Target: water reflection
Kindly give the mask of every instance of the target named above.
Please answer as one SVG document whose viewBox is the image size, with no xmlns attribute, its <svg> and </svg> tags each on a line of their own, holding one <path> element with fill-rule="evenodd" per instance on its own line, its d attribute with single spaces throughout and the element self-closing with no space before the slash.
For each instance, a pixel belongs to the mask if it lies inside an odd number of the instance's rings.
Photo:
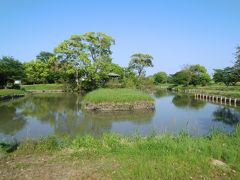
<svg viewBox="0 0 240 180">
<path fill-rule="evenodd" d="M 166 96 L 166 92 L 167 94 L 166 90 L 159 90 L 154 93 L 154 94 L 156 98 L 158 98 Z"/>
<path fill-rule="evenodd" d="M 240 114 L 236 109 L 232 109 L 228 107 L 226 107 L 222 106 L 224 107 L 219 107 L 213 112 L 214 120 L 217 121 L 221 121 L 227 124 L 234 125 L 240 122 Z"/>
<path fill-rule="evenodd" d="M 156 111 L 151 111 L 147 110 L 133 111 L 107 112 L 86 112 L 81 110 L 81 103 L 82 97 L 75 94 L 37 94 L 29 96 L 25 98 L 4 103 L 0 103 L 0 138 L 15 136 L 17 138 L 23 138 L 28 136 L 37 137 L 50 134 L 67 135 L 74 136 L 80 134 L 89 134 L 98 135 L 107 132 L 114 132 L 130 134 L 137 130 L 143 134 L 147 134 L 155 130 L 161 132 L 177 133 L 186 130 L 186 126 L 191 127 L 189 131 L 191 134 L 206 134 L 212 126 L 223 127 L 227 132 L 231 132 L 236 124 L 240 121 L 240 110 L 209 103 L 205 101 L 200 101 L 196 100 L 191 96 L 185 94 L 180 95 L 167 94 L 159 91 L 156 97 Z M 196 133 L 195 128 L 199 131 Z"/>
<path fill-rule="evenodd" d="M 37 94 L 25 100 L 19 107 L 21 110 L 23 115 L 28 116 L 30 116 L 39 120 L 44 123 L 49 123 L 54 126 L 55 123 L 60 119 L 64 118 L 65 120 L 67 119 L 66 115 L 73 112 L 77 110 L 80 106 L 78 103 L 80 96 L 74 95 L 65 94 L 64 96 L 61 94 Z"/>
<path fill-rule="evenodd" d="M 26 119 L 29 119 L 29 121 L 37 120 L 44 124 L 49 124 L 52 128 L 54 133 L 61 135 L 69 135 L 74 136 L 77 134 L 85 134 L 89 133 L 94 134 L 99 134 L 110 131 L 112 126 L 112 123 L 120 121 L 129 121 L 133 123 L 140 124 L 149 123 L 154 115 L 154 111 L 150 111 L 112 112 L 83 112 L 81 109 L 81 96 L 73 94 L 69 95 L 70 94 L 61 95 L 63 94 L 37 94 L 24 99 L 20 102 L 9 103 L 9 106 L 2 106 L 0 113 L 3 117 L 0 123 L 0 133 L 15 135 L 14 134 L 22 129 L 26 123 Z M 34 133 L 34 130 L 31 126 L 29 129 Z M 16 109 L 18 109 L 18 113 L 16 113 Z"/>
<path fill-rule="evenodd" d="M 3 106 L 0 107 L 0 113 L 1 117 L 0 118 L 0 132 L 4 134 L 10 135 L 14 135 L 17 131 L 21 130 L 26 125 L 26 121 L 22 115 L 21 113 L 17 112 L 17 108 L 16 107 L 3 105 Z"/>
<path fill-rule="evenodd" d="M 77 112 L 69 111 L 62 119 L 58 118 L 55 128 L 57 134 L 66 134 L 74 136 L 74 135 L 79 134 L 88 134 L 90 133 L 96 135 L 102 134 L 102 133 L 111 131 L 112 125 L 113 123 L 127 121 L 138 124 L 145 124 L 150 123 L 150 122 L 154 115 L 154 111 L 139 111 L 123 112 L 125 111 L 117 112 L 83 112 L 81 111 Z"/>
<path fill-rule="evenodd" d="M 200 109 L 204 107 L 207 103 L 208 102 L 203 101 L 199 101 L 194 99 L 191 95 L 183 94 L 181 95 L 175 95 L 172 101 L 172 103 L 176 106 L 180 108 L 185 108 L 187 107 L 193 109 Z"/>
</svg>

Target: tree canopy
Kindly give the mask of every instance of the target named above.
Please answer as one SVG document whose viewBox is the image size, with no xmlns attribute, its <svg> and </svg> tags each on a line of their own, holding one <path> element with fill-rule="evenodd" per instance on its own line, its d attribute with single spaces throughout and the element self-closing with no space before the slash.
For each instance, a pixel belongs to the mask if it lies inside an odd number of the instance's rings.
<svg viewBox="0 0 240 180">
<path fill-rule="evenodd" d="M 160 72 L 156 73 L 153 75 L 154 81 L 155 84 L 166 83 L 167 83 L 168 79 L 168 74 L 165 72 Z"/>
<path fill-rule="evenodd" d="M 227 67 L 223 69 L 214 69 L 213 81 L 214 80 L 216 82 L 222 82 L 226 85 L 228 86 L 231 85 L 235 85 L 240 79 L 240 69 L 233 67 Z"/>
<path fill-rule="evenodd" d="M 111 46 L 115 44 L 115 40 L 110 36 L 104 33 L 100 32 L 91 32 L 81 35 L 73 35 L 68 39 L 59 44 L 54 50 L 57 56 L 62 62 L 66 63 L 70 66 L 72 66 L 75 72 L 75 76 L 77 85 L 81 84 L 82 88 L 93 89 L 100 86 L 104 82 L 107 77 L 108 72 L 106 72 L 107 67 L 108 63 L 112 63 L 111 53 L 112 55 Z"/>
<path fill-rule="evenodd" d="M 210 76 L 207 71 L 205 67 L 198 64 L 194 65 L 191 65 L 187 66 L 182 70 L 178 72 L 173 75 L 173 81 L 175 84 L 179 84 L 187 86 L 188 85 L 207 85 L 210 81 L 211 80 Z"/>
<path fill-rule="evenodd" d="M 136 53 L 131 56 L 131 59 L 129 63 L 129 68 L 131 68 L 131 69 L 136 71 L 137 72 L 137 76 L 140 77 L 145 75 L 145 68 L 148 67 L 153 67 L 153 57 L 151 55 L 147 54 Z"/>
<path fill-rule="evenodd" d="M 24 75 L 24 71 L 22 63 L 12 57 L 6 56 L 2 56 L 4 57 L 0 58 L 0 87 L 2 87 L 6 86 L 7 82 L 12 81 L 18 79 L 23 79 Z"/>
</svg>

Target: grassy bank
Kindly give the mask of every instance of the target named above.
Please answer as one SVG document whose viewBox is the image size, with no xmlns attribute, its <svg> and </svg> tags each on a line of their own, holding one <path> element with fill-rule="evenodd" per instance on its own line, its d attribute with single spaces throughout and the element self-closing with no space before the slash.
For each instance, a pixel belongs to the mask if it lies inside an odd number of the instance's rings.
<svg viewBox="0 0 240 180">
<path fill-rule="evenodd" d="M 122 88 L 124 89 L 99 89 L 91 92 L 87 94 L 84 98 L 84 102 L 96 103 L 117 102 L 123 103 L 126 102 L 148 101 L 152 101 L 153 103 L 154 99 L 148 94 L 137 90 L 131 89 L 126 89 Z"/>
<path fill-rule="evenodd" d="M 167 88 L 166 85 L 159 85 L 155 88 L 158 89 L 160 89 L 162 87 L 166 87 L 167 89 L 171 89 L 179 91 L 188 90 L 194 90 L 200 93 L 202 93 L 216 95 L 224 96 L 229 97 L 233 97 L 240 98 L 240 87 L 239 85 L 233 86 L 227 86 L 223 84 L 211 84 L 213 85 L 201 86 L 177 86 L 169 85 Z"/>
<path fill-rule="evenodd" d="M 101 137 L 84 136 L 71 139 L 66 138 L 60 139 L 53 137 L 43 138 L 39 140 L 29 140 L 22 143 L 15 151 L 0 158 L 0 166 L 2 177 L 15 178 L 37 177 L 42 178 L 60 178 L 65 179 L 90 178 L 104 179 L 108 178 L 119 179 L 182 179 L 240 179 L 240 128 L 237 127 L 236 132 L 230 135 L 219 133 L 213 133 L 211 136 L 194 138 L 183 133 L 177 137 L 166 135 L 162 136 L 154 134 L 147 137 L 134 136 L 128 137 L 112 134 L 106 134 Z M 2 148 L 2 152 L 7 149 Z"/>
<path fill-rule="evenodd" d="M 27 93 L 26 92 L 22 90 L 10 89 L 0 89 L 0 96 L 6 96 L 11 95 L 9 96 L 14 95 L 19 95 Z"/>
<path fill-rule="evenodd" d="M 62 90 L 64 89 L 64 85 L 62 84 L 35 84 L 33 85 L 23 85 L 22 88 L 23 88 L 27 91 L 31 91 L 42 90 Z"/>
<path fill-rule="evenodd" d="M 217 95 L 229 97 L 235 97 L 240 98 L 240 86 L 232 86 L 218 85 L 217 84 L 213 85 L 204 87 L 200 87 L 192 88 L 197 90 L 199 91 L 202 92 L 209 94 L 212 94 Z"/>
</svg>

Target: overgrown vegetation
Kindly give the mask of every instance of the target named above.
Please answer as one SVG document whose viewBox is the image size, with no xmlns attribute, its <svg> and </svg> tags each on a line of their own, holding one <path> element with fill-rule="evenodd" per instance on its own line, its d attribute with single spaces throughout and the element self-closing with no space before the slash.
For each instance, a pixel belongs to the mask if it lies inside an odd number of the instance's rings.
<svg viewBox="0 0 240 180">
<path fill-rule="evenodd" d="M 91 92 L 87 94 L 84 98 L 84 103 L 90 102 L 91 103 L 113 102 L 129 102 L 148 101 L 154 101 L 154 99 L 148 94 L 138 90 L 130 89 L 124 89 L 126 88 L 118 89 L 109 89 L 105 88 L 107 89 L 99 89 Z"/>
<path fill-rule="evenodd" d="M 81 172 L 78 176 L 86 177 L 90 178 L 95 176 L 104 178 L 108 177 L 111 178 L 144 179 L 170 179 L 214 179 L 218 178 L 223 179 L 240 179 L 240 158 L 239 154 L 240 138 L 240 127 L 238 126 L 233 134 L 226 134 L 219 132 L 215 132 L 209 136 L 201 137 L 191 137 L 185 133 L 181 133 L 176 137 L 169 135 L 159 135 L 154 133 L 146 137 L 142 137 L 138 135 L 129 136 L 125 136 L 114 134 L 105 134 L 101 137 L 85 136 L 80 136 L 73 139 L 65 138 L 59 138 L 52 136 L 38 140 L 29 140 L 22 142 L 15 152 L 0 159 L 2 172 L 7 172 L 7 168 L 16 167 L 11 169 L 11 174 L 18 172 L 19 158 L 29 157 L 23 161 L 25 166 L 19 168 L 26 173 L 33 171 L 38 172 L 38 165 L 41 161 L 33 163 L 28 159 L 35 158 L 44 158 L 44 164 L 48 166 L 55 167 L 60 163 L 63 167 L 68 166 L 71 161 L 72 169 L 76 169 Z M 60 173 L 58 169 L 50 169 L 57 174 Z M 94 172 L 93 174 L 90 167 L 94 167 Z M 86 164 L 88 168 L 84 168 Z"/>
</svg>

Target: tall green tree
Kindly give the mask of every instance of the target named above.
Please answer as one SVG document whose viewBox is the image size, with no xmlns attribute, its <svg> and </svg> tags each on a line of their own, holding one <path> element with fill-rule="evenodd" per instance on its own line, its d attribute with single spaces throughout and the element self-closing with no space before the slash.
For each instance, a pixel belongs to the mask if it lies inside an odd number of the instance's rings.
<svg viewBox="0 0 240 180">
<path fill-rule="evenodd" d="M 6 85 L 8 81 L 13 81 L 15 79 L 23 79 L 25 74 L 24 75 L 24 71 L 22 63 L 12 57 L 6 56 L 2 56 L 4 57 L 0 58 L 0 88 L 2 88 Z"/>
<path fill-rule="evenodd" d="M 210 82 L 211 78 L 206 69 L 204 66 L 197 64 L 195 65 L 191 65 L 189 68 L 190 73 L 191 71 L 191 80 L 190 84 L 195 85 L 206 85 Z"/>
<path fill-rule="evenodd" d="M 137 73 L 137 77 L 145 76 L 145 68 L 148 67 L 153 67 L 153 57 L 151 55 L 147 54 L 136 53 L 131 56 L 131 59 L 129 63 L 129 68 L 131 68 L 131 69 L 136 71 Z"/>
<path fill-rule="evenodd" d="M 215 83 L 219 83 L 225 81 L 223 80 L 224 78 L 224 72 L 223 71 L 225 70 L 221 69 L 212 69 L 214 70 L 213 79 Z"/>
<path fill-rule="evenodd" d="M 228 86 L 231 85 L 236 85 L 237 82 L 240 81 L 240 69 L 239 69 L 235 67 L 227 67 L 223 69 L 214 69 L 215 73 L 214 71 L 213 80 L 216 82 L 222 82 L 226 85 Z"/>
<path fill-rule="evenodd" d="M 56 58 L 54 53 L 43 51 L 41 51 L 36 57 L 36 59 L 41 61 L 42 62 L 46 64 L 49 71 L 47 78 L 47 82 L 50 83 L 55 83 L 59 82 L 63 79 L 63 75 L 64 73 L 62 68 L 61 70 L 61 64 L 58 58 Z"/>
<path fill-rule="evenodd" d="M 156 84 L 167 83 L 168 79 L 168 74 L 165 72 L 159 72 L 157 74 L 156 72 L 153 76 L 155 85 Z"/>
<path fill-rule="evenodd" d="M 26 75 L 26 82 L 32 84 L 48 83 L 48 78 L 50 70 L 49 71 L 48 65 L 40 60 L 33 60 L 35 61 L 31 61 L 24 63 L 24 67 Z"/>
<path fill-rule="evenodd" d="M 181 84 L 186 86 L 189 85 L 203 85 L 203 86 L 209 83 L 211 79 L 210 76 L 207 71 L 205 67 L 201 65 L 197 64 L 195 65 L 188 65 L 183 68 L 184 69 L 178 72 L 173 75 L 173 80 L 175 84 Z"/>
<path fill-rule="evenodd" d="M 89 32 L 82 35 L 74 35 L 69 38 L 71 39 L 66 40 L 58 45 L 54 50 L 54 51 L 61 60 L 61 61 L 70 65 L 74 68 L 76 81 L 78 86 L 81 84 L 85 89 L 93 89 L 101 85 L 104 81 L 107 76 L 107 72 L 105 72 L 105 68 L 112 60 L 111 56 L 112 52 L 110 47 L 115 44 L 114 39 L 110 36 L 104 33 L 100 32 Z M 80 83 L 81 79 L 85 80 Z"/>
<path fill-rule="evenodd" d="M 40 60 L 45 63 L 48 63 L 51 58 L 52 60 L 55 55 L 53 53 L 44 51 L 41 51 L 36 57 L 36 59 Z"/>
<path fill-rule="evenodd" d="M 174 84 L 188 86 L 191 82 L 191 77 L 192 79 L 191 73 L 190 71 L 185 69 L 186 70 L 182 70 L 177 72 L 173 75 L 172 74 L 172 79 Z"/>
</svg>

